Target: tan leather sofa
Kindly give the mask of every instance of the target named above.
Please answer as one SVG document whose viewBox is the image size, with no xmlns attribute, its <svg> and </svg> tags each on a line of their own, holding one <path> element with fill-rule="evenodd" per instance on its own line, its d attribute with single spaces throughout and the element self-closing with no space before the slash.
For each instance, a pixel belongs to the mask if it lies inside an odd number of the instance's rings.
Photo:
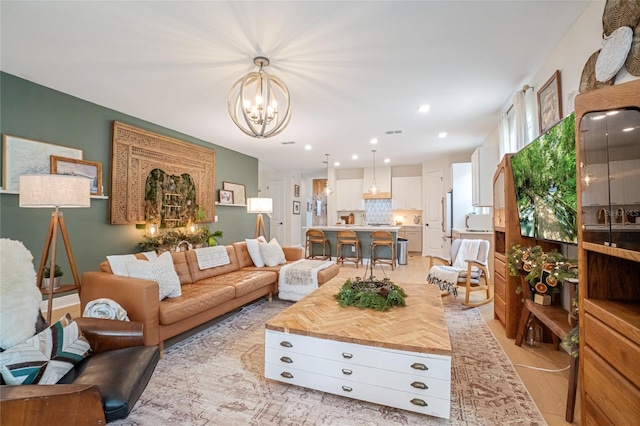
<svg viewBox="0 0 640 426">
<path fill-rule="evenodd" d="M 131 321 L 141 322 L 144 326 L 144 345 L 159 345 L 162 351 L 164 341 L 264 296 L 268 296 L 270 302 L 273 294 L 277 293 L 278 275 L 280 267 L 255 267 L 243 241 L 226 246 L 230 264 L 203 270 L 199 269 L 195 251 L 189 251 L 172 253 L 174 266 L 181 283 L 182 296 L 160 300 L 157 282 L 123 276 L 113 275 L 107 261 L 101 263 L 99 272 L 87 272 L 82 274 L 80 298 L 82 311 L 90 301 L 100 298 L 108 298 L 116 301 L 125 309 Z M 302 247 L 282 247 L 288 263 L 303 258 L 304 253 Z M 336 264 L 318 272 L 318 283 L 322 284 L 337 275 L 339 268 Z M 140 253 L 137 257 L 144 258 Z"/>
</svg>

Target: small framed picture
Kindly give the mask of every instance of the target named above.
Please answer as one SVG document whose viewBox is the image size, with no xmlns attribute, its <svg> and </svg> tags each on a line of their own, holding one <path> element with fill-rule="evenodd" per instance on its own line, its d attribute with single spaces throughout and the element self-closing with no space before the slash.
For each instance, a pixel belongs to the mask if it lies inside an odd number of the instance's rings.
<svg viewBox="0 0 640 426">
<path fill-rule="evenodd" d="M 219 189 L 219 200 L 220 204 L 234 204 L 234 192 L 230 190 Z"/>
<path fill-rule="evenodd" d="M 562 116 L 562 99 L 561 94 L 560 71 L 556 70 L 554 74 L 550 78 L 537 93 L 539 128 L 540 134 L 544 133 L 560 120 Z"/>
<path fill-rule="evenodd" d="M 228 191 L 233 191 L 233 202 L 229 204 L 245 205 L 246 203 L 245 189 L 245 185 L 236 183 L 226 182 L 222 181 L 222 189 Z"/>
<path fill-rule="evenodd" d="M 313 204 L 311 202 L 307 202 L 307 212 L 312 212 L 312 208 Z"/>
<path fill-rule="evenodd" d="M 52 155 L 50 157 L 50 166 L 51 174 L 81 176 L 90 179 L 90 194 L 93 195 L 99 196 L 103 195 L 102 184 L 102 163 Z"/>
<path fill-rule="evenodd" d="M 294 184 L 294 197 L 299 197 L 300 195 L 300 186 L 296 184 L 295 186 Z"/>
<path fill-rule="evenodd" d="M 300 214 L 300 202 L 298 201 L 293 201 L 293 214 L 298 215 Z"/>
</svg>

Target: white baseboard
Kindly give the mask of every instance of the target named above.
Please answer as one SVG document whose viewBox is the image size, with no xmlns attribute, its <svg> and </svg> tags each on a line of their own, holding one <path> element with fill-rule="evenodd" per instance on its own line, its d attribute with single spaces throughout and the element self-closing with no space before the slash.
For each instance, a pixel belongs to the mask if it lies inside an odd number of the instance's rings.
<svg viewBox="0 0 640 426">
<path fill-rule="evenodd" d="M 70 306 L 79 305 L 80 303 L 79 297 L 77 293 L 72 294 L 55 298 L 54 297 L 52 310 L 62 309 Z M 48 302 L 49 301 L 45 300 L 41 302 L 41 311 L 46 314 L 48 307 Z"/>
</svg>

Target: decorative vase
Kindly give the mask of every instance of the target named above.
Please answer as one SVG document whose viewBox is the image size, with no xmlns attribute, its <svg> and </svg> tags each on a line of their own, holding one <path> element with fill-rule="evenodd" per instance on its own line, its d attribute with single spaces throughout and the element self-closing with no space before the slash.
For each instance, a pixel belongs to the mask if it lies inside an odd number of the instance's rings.
<svg viewBox="0 0 640 426">
<path fill-rule="evenodd" d="M 42 281 L 41 288 L 49 290 L 50 278 L 42 278 Z M 60 288 L 60 283 L 61 277 L 54 277 L 53 282 L 53 289 L 56 290 Z"/>
</svg>

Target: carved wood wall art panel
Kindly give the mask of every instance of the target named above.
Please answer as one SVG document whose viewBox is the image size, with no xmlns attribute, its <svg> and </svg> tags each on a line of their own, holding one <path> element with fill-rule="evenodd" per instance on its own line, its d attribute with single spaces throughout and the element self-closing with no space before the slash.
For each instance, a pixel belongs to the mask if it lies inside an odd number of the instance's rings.
<svg viewBox="0 0 640 426">
<path fill-rule="evenodd" d="M 140 129 L 114 120 L 113 127 L 110 214 L 110 224 L 135 224 L 145 222 L 145 187 L 147 178 L 154 169 L 159 169 L 168 175 L 177 176 L 188 174 L 195 185 L 197 205 L 205 212 L 203 222 L 213 222 L 215 213 L 215 151 L 165 136 Z"/>
</svg>

